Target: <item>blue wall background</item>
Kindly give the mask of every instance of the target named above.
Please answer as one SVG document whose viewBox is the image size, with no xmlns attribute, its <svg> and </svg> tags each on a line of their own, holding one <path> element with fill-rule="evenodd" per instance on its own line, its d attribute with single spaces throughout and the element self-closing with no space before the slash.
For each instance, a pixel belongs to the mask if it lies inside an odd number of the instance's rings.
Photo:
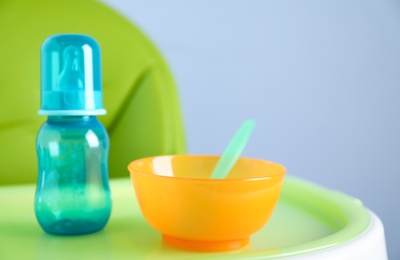
<svg viewBox="0 0 400 260">
<path fill-rule="evenodd" d="M 219 0 L 185 1 L 181 0 L 155 1 L 106 0 L 106 2 L 142 28 L 153 39 L 165 56 L 172 69 L 178 83 L 186 127 L 189 153 L 200 154 L 220 154 L 244 119 L 252 118 L 257 121 L 256 129 L 243 155 L 273 160 L 283 164 L 288 168 L 288 173 L 359 198 L 383 220 L 390 259 L 400 259 L 400 25 L 400 2 L 388 0 L 350 0 L 321 1 L 275 0 L 265 1 L 257 0 L 237 1 Z"/>
</svg>

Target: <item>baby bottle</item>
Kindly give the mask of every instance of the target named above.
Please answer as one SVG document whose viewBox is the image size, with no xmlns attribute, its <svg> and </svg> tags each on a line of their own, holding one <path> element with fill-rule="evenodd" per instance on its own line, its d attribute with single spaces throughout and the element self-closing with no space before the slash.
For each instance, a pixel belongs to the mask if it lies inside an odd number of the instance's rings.
<svg viewBox="0 0 400 260">
<path fill-rule="evenodd" d="M 43 43 L 41 50 L 41 108 L 38 114 L 48 116 L 47 120 L 40 129 L 37 136 L 36 145 L 39 168 L 37 187 L 35 198 L 35 213 L 40 226 L 48 233 L 64 235 L 72 235 L 96 232 L 104 228 L 109 218 L 111 211 L 111 198 L 108 180 L 108 162 L 109 140 L 106 130 L 95 116 L 105 114 L 102 103 L 100 49 L 95 40 L 85 35 L 66 34 L 52 36 Z"/>
</svg>

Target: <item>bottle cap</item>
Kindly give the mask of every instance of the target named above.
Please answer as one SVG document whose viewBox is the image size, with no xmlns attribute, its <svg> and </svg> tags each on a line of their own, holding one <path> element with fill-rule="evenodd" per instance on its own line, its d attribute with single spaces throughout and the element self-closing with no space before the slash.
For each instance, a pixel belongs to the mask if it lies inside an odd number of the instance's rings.
<svg viewBox="0 0 400 260">
<path fill-rule="evenodd" d="M 45 40 L 41 48 L 41 108 L 38 113 L 41 115 L 101 115 L 107 113 L 103 107 L 102 102 L 101 63 L 99 46 L 94 39 L 86 35 L 74 34 L 64 34 L 60 35 L 55 35 Z"/>
</svg>

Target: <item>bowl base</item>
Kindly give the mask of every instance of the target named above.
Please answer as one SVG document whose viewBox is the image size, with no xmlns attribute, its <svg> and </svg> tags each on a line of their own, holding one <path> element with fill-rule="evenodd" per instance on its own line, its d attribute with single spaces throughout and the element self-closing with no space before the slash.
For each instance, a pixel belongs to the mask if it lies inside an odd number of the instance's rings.
<svg viewBox="0 0 400 260">
<path fill-rule="evenodd" d="M 165 235 L 163 235 L 162 238 L 164 243 L 170 246 L 180 249 L 194 251 L 210 252 L 225 251 L 238 249 L 245 246 L 249 243 L 249 237 L 244 238 L 240 239 L 221 241 L 208 241 L 190 240 L 182 239 Z"/>
</svg>

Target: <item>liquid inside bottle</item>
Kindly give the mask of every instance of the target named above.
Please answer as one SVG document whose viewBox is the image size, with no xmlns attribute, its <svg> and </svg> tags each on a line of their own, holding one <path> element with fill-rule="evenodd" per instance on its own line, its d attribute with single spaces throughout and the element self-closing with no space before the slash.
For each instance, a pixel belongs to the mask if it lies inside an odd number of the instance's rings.
<svg viewBox="0 0 400 260">
<path fill-rule="evenodd" d="M 39 223 L 46 232 L 54 234 L 70 235 L 96 232 L 105 227 L 111 212 L 111 197 L 108 182 L 108 170 L 107 166 L 109 142 L 106 130 L 94 116 L 50 116 L 38 133 L 36 146 L 39 164 L 39 172 L 37 188 L 35 199 L 35 212 Z"/>
</svg>

